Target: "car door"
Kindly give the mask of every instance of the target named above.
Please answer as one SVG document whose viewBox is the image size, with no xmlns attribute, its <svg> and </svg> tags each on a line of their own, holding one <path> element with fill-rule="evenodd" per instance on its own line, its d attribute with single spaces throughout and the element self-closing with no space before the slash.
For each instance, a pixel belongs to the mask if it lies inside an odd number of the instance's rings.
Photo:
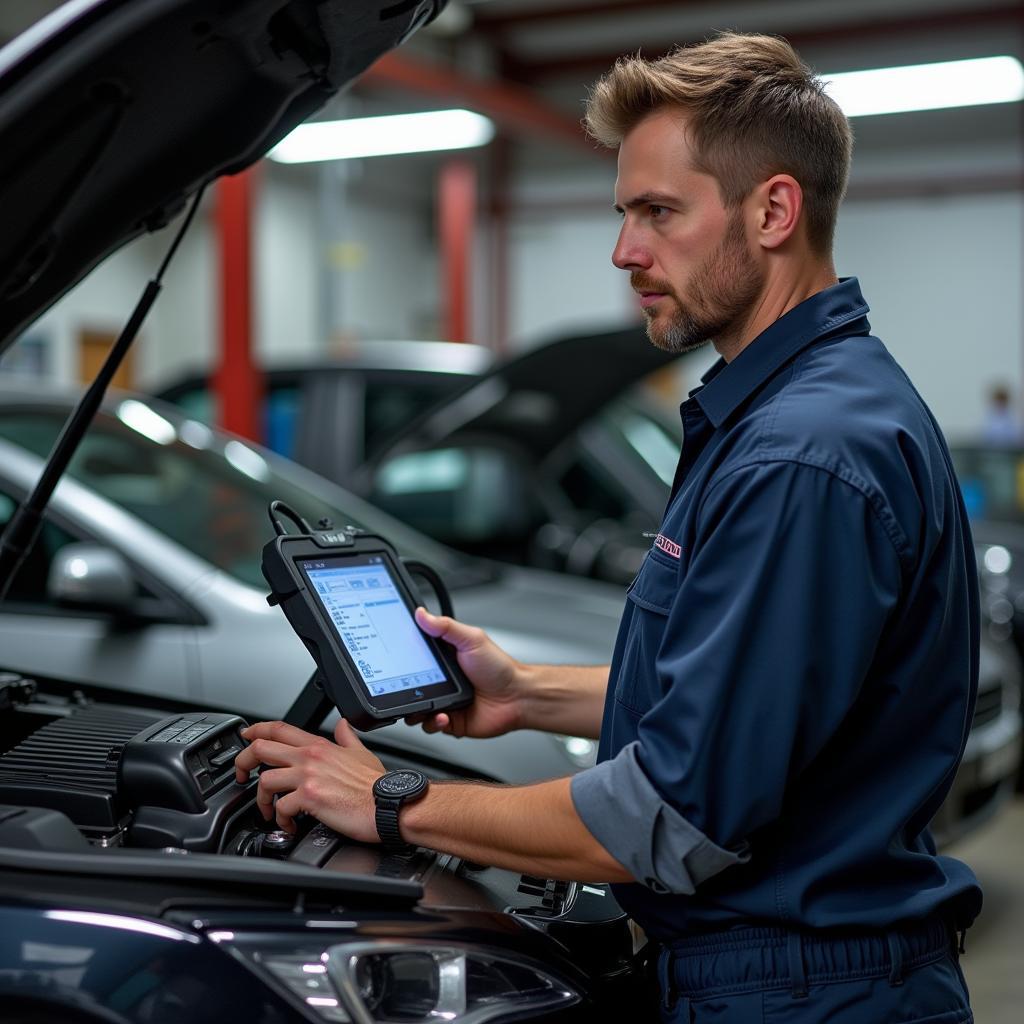
<svg viewBox="0 0 1024 1024">
<path fill-rule="evenodd" d="M 127 560 L 137 586 L 138 616 L 128 617 L 89 607 L 74 608 L 63 605 L 55 599 L 48 581 L 53 562 L 61 550 L 74 543 L 98 543 L 92 535 L 65 512 L 49 513 L 5 600 L 0 603 L 0 667 L 30 675 L 46 676 L 191 702 L 199 696 L 196 644 L 196 611 L 175 598 L 168 587 Z M 0 474 L 0 531 L 5 527 L 25 492 Z"/>
</svg>

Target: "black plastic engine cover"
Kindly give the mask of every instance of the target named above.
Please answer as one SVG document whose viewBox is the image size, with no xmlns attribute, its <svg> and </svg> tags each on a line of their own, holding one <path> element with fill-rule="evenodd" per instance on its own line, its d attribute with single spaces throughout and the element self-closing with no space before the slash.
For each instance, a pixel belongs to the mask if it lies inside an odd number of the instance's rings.
<svg viewBox="0 0 1024 1024">
<path fill-rule="evenodd" d="M 166 716 L 159 712 L 113 705 L 92 705 L 73 710 L 41 727 L 0 757 L 0 802 L 19 806 L 47 808 L 63 812 L 84 832 L 108 836 L 119 831 L 130 808 L 118 791 L 118 758 L 121 747 L 135 736 Z"/>
</svg>

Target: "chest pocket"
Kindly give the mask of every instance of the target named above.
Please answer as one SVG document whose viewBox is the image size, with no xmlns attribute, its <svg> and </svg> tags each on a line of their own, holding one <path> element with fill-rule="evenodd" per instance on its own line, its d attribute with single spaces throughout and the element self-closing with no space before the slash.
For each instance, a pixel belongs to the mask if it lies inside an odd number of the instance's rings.
<svg viewBox="0 0 1024 1024">
<path fill-rule="evenodd" d="M 615 696 L 619 703 L 642 715 L 662 696 L 655 669 L 655 660 L 666 628 L 667 618 L 679 586 L 679 563 L 651 551 L 647 555 L 638 574 L 626 594 L 631 604 L 629 627 L 622 650 L 622 656 L 616 681 Z"/>
</svg>

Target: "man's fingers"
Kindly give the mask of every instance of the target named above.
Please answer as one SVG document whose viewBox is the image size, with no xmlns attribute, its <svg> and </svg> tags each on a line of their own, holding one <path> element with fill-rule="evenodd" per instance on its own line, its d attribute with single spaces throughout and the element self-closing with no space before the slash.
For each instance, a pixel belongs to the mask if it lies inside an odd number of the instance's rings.
<svg viewBox="0 0 1024 1024">
<path fill-rule="evenodd" d="M 278 768 L 265 771 L 261 774 L 257 789 L 256 800 L 257 806 L 265 820 L 270 820 L 274 815 L 274 797 L 279 794 L 293 791 L 297 788 L 301 781 L 298 770 L 290 768 Z"/>
<path fill-rule="evenodd" d="M 237 755 L 235 760 L 236 778 L 240 782 L 244 782 L 252 770 L 262 763 L 278 767 L 288 766 L 294 763 L 299 751 L 295 746 L 260 738 L 255 740 Z"/>
<path fill-rule="evenodd" d="M 417 624 L 432 637 L 444 639 L 460 652 L 471 650 L 479 645 L 484 636 L 484 632 L 477 627 L 469 626 L 447 616 L 435 616 L 421 606 L 416 609 L 415 616 Z"/>
<path fill-rule="evenodd" d="M 434 714 L 429 712 L 424 712 L 404 717 L 405 724 L 409 726 L 421 725 L 426 733 L 434 733 L 447 730 L 450 725 L 450 717 L 443 713 Z"/>
<path fill-rule="evenodd" d="M 293 833 L 297 830 L 294 819 L 302 812 L 306 811 L 312 814 L 312 808 L 303 806 L 302 798 L 297 790 L 279 798 L 276 802 L 274 810 L 277 823 L 283 830 Z"/>
<path fill-rule="evenodd" d="M 244 739 L 251 742 L 257 739 L 265 739 L 295 746 L 304 746 L 318 741 L 319 737 L 282 721 L 267 721 L 253 724 L 241 730 L 241 734 Z"/>
</svg>

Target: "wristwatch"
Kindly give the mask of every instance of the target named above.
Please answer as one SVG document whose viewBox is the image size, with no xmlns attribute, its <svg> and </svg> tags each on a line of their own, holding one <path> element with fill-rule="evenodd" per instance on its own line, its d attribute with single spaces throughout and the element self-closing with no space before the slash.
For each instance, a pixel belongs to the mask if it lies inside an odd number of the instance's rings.
<svg viewBox="0 0 1024 1024">
<path fill-rule="evenodd" d="M 399 848 L 408 846 L 402 838 L 399 828 L 398 815 L 401 807 L 422 797 L 426 792 L 430 782 L 423 773 L 412 769 L 401 769 L 386 773 L 376 780 L 372 789 L 376 806 L 375 819 L 377 832 L 384 847 Z"/>
</svg>

